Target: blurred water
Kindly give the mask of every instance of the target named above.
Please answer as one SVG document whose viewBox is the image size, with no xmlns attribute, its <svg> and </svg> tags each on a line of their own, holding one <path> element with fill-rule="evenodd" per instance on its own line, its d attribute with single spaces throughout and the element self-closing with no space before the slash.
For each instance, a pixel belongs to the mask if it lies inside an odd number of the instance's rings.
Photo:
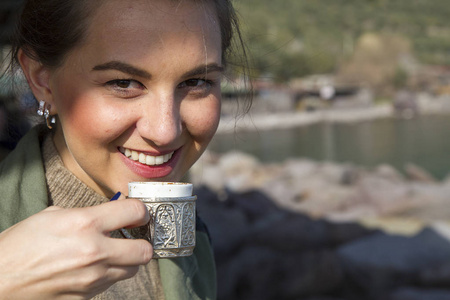
<svg viewBox="0 0 450 300">
<path fill-rule="evenodd" d="M 407 120 L 390 118 L 368 121 L 355 124 L 332 123 L 325 123 L 290 129 L 217 135 L 212 142 L 209 149 L 215 152 L 221 153 L 232 150 L 240 150 L 254 155 L 264 162 L 280 162 L 292 157 L 302 157 L 322 161 L 346 162 L 368 167 L 372 167 L 385 163 L 392 165 L 400 171 L 403 171 L 405 164 L 412 162 L 428 171 L 440 180 L 446 177 L 450 170 L 450 116 L 425 116 Z"/>
</svg>

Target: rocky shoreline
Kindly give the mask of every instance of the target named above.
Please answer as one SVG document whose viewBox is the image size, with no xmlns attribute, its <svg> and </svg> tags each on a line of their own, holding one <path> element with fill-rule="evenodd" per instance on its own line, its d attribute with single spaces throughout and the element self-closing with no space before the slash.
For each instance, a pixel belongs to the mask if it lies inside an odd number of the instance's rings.
<svg viewBox="0 0 450 300">
<path fill-rule="evenodd" d="M 228 191 L 235 193 L 243 193 L 254 190 L 260 191 L 269 197 L 280 207 L 288 210 L 305 214 L 313 218 L 325 219 L 334 222 L 362 222 L 369 226 L 380 226 L 392 233 L 407 234 L 414 234 L 424 226 L 445 223 L 450 220 L 450 179 L 436 180 L 426 171 L 412 164 L 407 165 L 403 174 L 389 165 L 381 165 L 373 169 L 369 169 L 349 164 L 342 164 L 331 162 L 317 162 L 307 159 L 289 159 L 284 162 L 264 164 L 252 156 L 241 152 L 231 152 L 221 155 L 207 152 L 192 169 L 191 180 L 196 185 L 203 185 L 219 194 Z"/>
<path fill-rule="evenodd" d="M 389 166 L 383 165 L 371 170 L 345 164 L 317 162 L 305 159 L 291 159 L 279 164 L 263 164 L 245 153 L 234 152 L 221 155 L 206 153 L 192 169 L 190 180 L 195 184 L 198 197 L 198 213 L 209 226 L 215 251 L 219 281 L 219 299 L 282 299 L 339 300 L 368 299 L 381 300 L 450 299 L 450 224 L 450 198 L 450 180 L 437 181 L 425 171 L 414 165 L 408 166 L 403 174 Z"/>
</svg>

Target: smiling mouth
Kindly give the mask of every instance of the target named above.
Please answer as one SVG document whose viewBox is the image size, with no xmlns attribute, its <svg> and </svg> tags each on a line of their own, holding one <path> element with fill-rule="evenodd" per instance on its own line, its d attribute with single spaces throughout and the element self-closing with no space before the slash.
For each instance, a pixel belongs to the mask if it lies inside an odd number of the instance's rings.
<svg viewBox="0 0 450 300">
<path fill-rule="evenodd" d="M 156 156 L 147 155 L 147 154 L 121 147 L 120 146 L 119 151 L 127 157 L 134 161 L 150 166 L 156 166 L 161 165 L 169 161 L 172 157 L 174 153 L 174 150 L 170 153 L 164 155 Z"/>
</svg>

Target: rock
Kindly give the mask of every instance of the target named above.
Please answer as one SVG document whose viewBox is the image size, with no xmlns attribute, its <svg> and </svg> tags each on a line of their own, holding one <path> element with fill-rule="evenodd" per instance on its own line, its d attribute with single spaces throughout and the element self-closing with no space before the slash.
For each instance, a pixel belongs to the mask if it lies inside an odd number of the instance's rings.
<svg viewBox="0 0 450 300">
<path fill-rule="evenodd" d="M 377 166 L 374 171 L 374 174 L 388 180 L 392 182 L 403 183 L 405 179 L 404 177 L 398 170 L 391 166 L 386 164 L 382 164 L 382 165 Z"/>
<path fill-rule="evenodd" d="M 445 238 L 450 241 L 450 222 L 448 221 L 434 221 L 434 222 L 430 224 L 430 227 L 434 229 L 434 230 Z"/>
<path fill-rule="evenodd" d="M 430 173 L 416 165 L 411 163 L 408 163 L 405 167 L 405 171 L 409 179 L 412 180 L 422 182 L 430 183 L 434 183 L 437 181 L 436 180 Z"/>
<path fill-rule="evenodd" d="M 210 233 L 213 247 L 216 255 L 218 259 L 222 259 L 243 245 L 249 231 L 249 222 L 244 212 L 238 208 L 227 206 L 225 202 L 218 200 L 217 195 L 207 188 L 205 187 L 200 187 L 195 190 L 198 199 L 197 202 L 197 208 L 198 214 L 206 224 Z"/>
<path fill-rule="evenodd" d="M 211 165 L 206 165 L 200 170 L 199 170 L 196 177 L 192 177 L 192 183 L 198 185 L 204 185 L 212 189 L 217 192 L 222 191 L 225 185 L 225 179 L 222 172 L 218 167 Z"/>
<path fill-rule="evenodd" d="M 283 295 L 283 297 L 274 297 L 271 299 L 298 299 L 305 296 L 314 294 L 319 295 L 333 292 L 341 286 L 344 277 L 339 260 L 333 251 L 325 250 L 302 253 L 294 252 L 283 256 L 279 256 L 279 260 L 276 264 L 272 274 L 276 274 L 281 280 L 276 284 L 279 288 L 275 295 Z"/>
<path fill-rule="evenodd" d="M 364 203 L 370 203 L 376 213 L 380 215 L 392 214 L 410 208 L 411 204 L 411 199 L 410 195 L 411 191 L 409 187 L 405 185 L 401 185 L 384 178 L 373 176 L 367 176 L 359 181 L 356 192 L 360 201 Z"/>
<path fill-rule="evenodd" d="M 337 164 L 332 163 L 328 162 L 325 162 L 320 164 L 319 171 L 321 173 L 321 177 L 328 183 L 333 185 L 337 185 L 342 184 L 343 180 L 346 175 L 346 168 Z"/>
<path fill-rule="evenodd" d="M 355 200 L 353 204 L 349 201 L 343 205 L 338 209 L 330 209 L 330 211 L 325 213 L 323 217 L 330 221 L 339 223 L 344 222 L 358 222 L 359 220 L 363 220 L 372 219 L 378 216 L 378 213 L 371 204 L 367 203 L 359 203 Z"/>
<path fill-rule="evenodd" d="M 423 289 L 412 287 L 404 287 L 400 288 L 387 297 L 387 300 L 450 300 L 450 289 Z"/>
<path fill-rule="evenodd" d="M 427 224 L 420 220 L 415 218 L 397 217 L 377 217 L 375 218 L 366 218 L 359 221 L 364 227 L 382 230 L 384 232 L 391 234 L 406 236 L 413 236 L 421 231 L 425 228 Z"/>
<path fill-rule="evenodd" d="M 338 255 L 342 260 L 342 264 L 347 277 L 347 281 L 351 282 L 355 285 L 354 289 L 361 291 L 362 295 L 368 295 L 366 299 L 374 299 L 385 294 L 389 290 L 400 285 L 412 284 L 421 270 L 442 264 L 445 262 L 450 262 L 450 243 L 445 239 L 434 231 L 430 229 L 424 229 L 421 233 L 412 237 L 406 237 L 390 235 L 379 233 L 363 238 L 345 245 L 338 249 Z"/>
<path fill-rule="evenodd" d="M 247 300 L 258 299 L 262 296 L 261 300 L 268 299 L 265 294 L 267 290 L 266 284 L 272 273 L 272 266 L 277 258 L 277 253 L 265 247 L 259 247 L 257 248 L 243 248 L 242 251 L 237 251 L 226 260 L 218 260 L 216 263 L 218 286 L 218 300 L 226 300 L 231 299 L 236 300 L 243 299 Z M 260 290 L 256 289 L 256 285 L 262 287 Z"/>
<path fill-rule="evenodd" d="M 251 223 L 261 219 L 262 220 L 271 215 L 282 210 L 276 205 L 274 201 L 261 192 L 256 190 L 246 192 L 242 193 L 228 193 L 227 198 L 227 206 L 232 207 L 243 212 L 246 216 L 248 221 Z"/>
<path fill-rule="evenodd" d="M 249 235 L 246 241 L 247 245 L 256 245 L 260 246 L 264 245 L 278 251 L 303 251 L 311 249 L 318 249 L 326 247 L 329 241 L 328 236 L 328 229 L 327 224 L 323 221 L 314 221 L 305 216 L 291 213 L 286 213 L 263 229 L 258 228 Z"/>
<path fill-rule="evenodd" d="M 265 245 L 270 248 L 285 252 L 288 251 L 304 251 L 314 249 L 319 249 L 330 248 L 359 239 L 375 232 L 374 230 L 367 229 L 356 224 L 345 223 L 339 224 L 330 223 L 323 220 L 314 220 L 304 215 L 287 212 L 269 215 L 254 225 L 246 241 L 246 245 Z"/>
<path fill-rule="evenodd" d="M 348 299 L 334 297 L 320 296 L 316 296 L 318 297 L 314 297 L 305 299 L 306 300 L 346 300 Z"/>
<path fill-rule="evenodd" d="M 316 296 L 314 297 L 307 298 L 304 300 L 346 300 L 348 299 L 334 297 L 320 296 Z"/>
<path fill-rule="evenodd" d="M 450 288 L 450 261 L 447 261 L 435 266 L 431 266 L 420 271 L 418 275 L 418 281 L 421 286 L 431 287 L 438 288 Z"/>
<path fill-rule="evenodd" d="M 259 187 L 261 191 L 271 198 L 275 202 L 280 206 L 286 208 L 290 208 L 298 202 L 304 200 L 303 196 L 305 195 L 306 191 L 300 182 L 296 187 L 292 187 L 291 181 L 287 181 L 284 177 L 276 177 L 266 182 L 263 186 Z"/>
<path fill-rule="evenodd" d="M 340 183 L 342 185 L 351 186 L 356 184 L 361 175 L 361 171 L 358 169 L 352 166 L 346 166 L 343 171 Z"/>
<path fill-rule="evenodd" d="M 225 187 L 230 190 L 237 192 L 242 192 L 246 191 L 255 187 L 254 182 L 254 172 L 259 168 L 259 163 L 253 156 L 246 154 L 242 152 L 229 152 L 220 157 L 218 162 L 218 166 L 223 175 L 225 182 Z"/>
<path fill-rule="evenodd" d="M 281 253 L 266 247 L 246 247 L 229 261 L 218 265 L 219 291 L 219 299 L 248 300 L 293 299 L 300 299 L 306 295 L 325 294 L 338 289 L 343 278 L 339 261 L 333 252 L 327 251 L 301 252 L 289 252 Z"/>
<path fill-rule="evenodd" d="M 443 221 L 448 220 L 448 216 L 450 215 L 449 197 L 450 189 L 449 187 L 435 184 L 430 184 L 419 182 L 409 183 L 409 186 L 411 191 L 410 204 L 412 204 L 408 210 L 398 211 L 398 217 L 412 217 L 423 221 L 427 223 L 438 221 L 438 220 Z"/>
<path fill-rule="evenodd" d="M 316 171 L 317 173 L 318 164 L 310 160 L 304 159 L 289 159 L 283 163 L 283 169 L 286 175 L 290 178 L 295 181 L 300 181 L 305 178 L 312 176 Z"/>
<path fill-rule="evenodd" d="M 328 230 L 328 237 L 330 245 L 333 247 L 339 246 L 350 242 L 358 240 L 362 238 L 373 234 L 379 232 L 378 230 L 369 229 L 355 223 L 331 223 L 327 222 Z"/>
<path fill-rule="evenodd" d="M 356 198 L 354 190 L 346 186 L 331 186 L 316 184 L 314 188 L 308 189 L 308 198 L 304 201 L 292 206 L 292 208 L 296 211 L 302 212 L 315 218 L 333 219 L 337 215 L 345 214 L 350 210 L 359 210 L 361 205 Z M 348 219 L 336 217 L 336 218 L 343 222 L 348 221 Z M 372 207 L 370 211 L 374 211 Z"/>
<path fill-rule="evenodd" d="M 256 158 L 248 154 L 241 152 L 236 151 L 232 151 L 225 154 L 220 157 L 218 163 L 219 168 L 223 171 L 226 176 L 234 175 L 238 174 L 242 171 L 252 170 L 256 169 L 259 164 Z"/>
</svg>

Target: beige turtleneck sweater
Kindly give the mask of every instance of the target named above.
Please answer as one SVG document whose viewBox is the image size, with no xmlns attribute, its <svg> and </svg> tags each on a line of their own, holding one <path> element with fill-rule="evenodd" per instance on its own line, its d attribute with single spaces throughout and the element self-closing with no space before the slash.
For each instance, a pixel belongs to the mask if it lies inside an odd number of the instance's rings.
<svg viewBox="0 0 450 300">
<path fill-rule="evenodd" d="M 109 199 L 96 193 L 96 192 L 81 181 L 65 167 L 57 151 L 50 134 L 45 137 L 42 147 L 43 158 L 48 189 L 49 201 L 49 205 L 53 205 L 65 208 L 85 207 L 97 205 L 109 201 Z M 95 300 L 110 300 L 131 299 L 135 300 L 144 299 L 160 299 L 164 300 L 164 295 L 160 277 L 158 261 L 154 259 L 144 266 L 141 266 L 137 275 L 129 279 L 117 282 L 104 292 L 94 297 Z M 113 232 L 112 236 L 116 238 L 122 237 L 117 232 Z"/>
</svg>

